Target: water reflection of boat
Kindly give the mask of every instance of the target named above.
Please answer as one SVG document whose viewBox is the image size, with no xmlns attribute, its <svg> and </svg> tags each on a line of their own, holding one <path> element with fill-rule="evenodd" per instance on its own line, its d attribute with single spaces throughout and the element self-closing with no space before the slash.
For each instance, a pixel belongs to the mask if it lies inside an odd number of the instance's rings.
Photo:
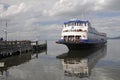
<svg viewBox="0 0 120 80">
<path fill-rule="evenodd" d="M 4 76 L 3 75 L 7 76 L 9 74 L 8 69 L 14 66 L 19 66 L 17 65 L 23 64 L 30 61 L 32 59 L 38 58 L 38 57 L 39 53 L 41 53 L 46 51 L 47 50 L 42 50 L 44 51 L 41 51 L 38 53 L 31 53 L 33 52 L 26 53 L 19 55 L 13 56 L 6 58 L 0 60 L 0 63 L 4 63 L 4 66 L 0 66 L 0 76 Z"/>
<path fill-rule="evenodd" d="M 64 73 L 66 76 L 70 76 L 85 77 L 89 77 L 91 73 L 92 68 L 95 66 L 95 65 L 100 59 L 101 58 L 104 56 L 105 56 L 106 52 L 106 46 L 103 47 L 99 49 L 94 49 L 96 48 L 92 49 L 85 50 L 75 51 L 71 51 L 67 53 L 64 53 L 56 57 L 62 61 L 63 69 L 64 69 Z"/>
</svg>

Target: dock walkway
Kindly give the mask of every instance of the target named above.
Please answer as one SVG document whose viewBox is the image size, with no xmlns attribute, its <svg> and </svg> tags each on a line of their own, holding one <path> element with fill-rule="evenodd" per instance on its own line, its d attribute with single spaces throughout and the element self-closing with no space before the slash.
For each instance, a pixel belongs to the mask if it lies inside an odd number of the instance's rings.
<svg viewBox="0 0 120 80">
<path fill-rule="evenodd" d="M 40 50 L 46 48 L 46 44 L 48 43 L 38 44 L 39 41 L 31 41 L 27 40 L 23 40 L 21 41 L 0 41 L 0 58 L 7 57 L 8 56 L 20 54 L 22 52 L 27 52 L 31 50 Z"/>
</svg>

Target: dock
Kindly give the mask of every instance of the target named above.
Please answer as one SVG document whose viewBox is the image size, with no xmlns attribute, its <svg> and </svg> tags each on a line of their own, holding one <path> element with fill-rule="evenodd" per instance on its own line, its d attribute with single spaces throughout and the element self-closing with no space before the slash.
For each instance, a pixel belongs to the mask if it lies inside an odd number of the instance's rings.
<svg viewBox="0 0 120 80">
<path fill-rule="evenodd" d="M 47 41 L 46 41 L 43 43 L 39 43 L 39 41 L 33 41 L 27 40 L 24 40 L 20 41 L 0 41 L 0 58 L 2 58 L 14 55 L 18 55 L 24 52 L 35 51 L 39 52 L 39 51 L 47 48 Z"/>
<path fill-rule="evenodd" d="M 37 41 L 31 41 L 32 51 L 35 52 L 39 52 L 39 51 L 47 49 L 47 40 L 43 41 L 45 42 Z"/>
</svg>

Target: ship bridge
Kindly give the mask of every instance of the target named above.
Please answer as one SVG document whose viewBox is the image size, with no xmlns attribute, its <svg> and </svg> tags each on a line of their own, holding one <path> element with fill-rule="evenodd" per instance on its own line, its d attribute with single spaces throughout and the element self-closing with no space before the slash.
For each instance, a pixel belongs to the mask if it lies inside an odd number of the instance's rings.
<svg viewBox="0 0 120 80">
<path fill-rule="evenodd" d="M 69 41 L 67 40 L 71 41 L 75 41 L 75 42 L 80 40 L 81 39 L 87 39 L 87 36 L 88 26 L 90 26 L 90 25 L 89 21 L 73 20 L 71 20 L 69 21 L 64 23 L 62 31 L 62 37 L 61 38 L 66 40 L 64 41 Z M 80 34 L 81 34 L 81 35 L 80 36 Z"/>
<path fill-rule="evenodd" d="M 85 21 L 77 20 L 71 20 L 69 21 L 64 23 L 64 25 L 65 27 L 70 26 L 86 26 L 90 24 L 89 21 Z"/>
<path fill-rule="evenodd" d="M 86 32 L 88 27 L 89 25 L 90 27 L 90 22 L 88 21 L 75 20 L 71 20 L 69 21 L 64 23 L 63 28 L 63 32 Z"/>
</svg>

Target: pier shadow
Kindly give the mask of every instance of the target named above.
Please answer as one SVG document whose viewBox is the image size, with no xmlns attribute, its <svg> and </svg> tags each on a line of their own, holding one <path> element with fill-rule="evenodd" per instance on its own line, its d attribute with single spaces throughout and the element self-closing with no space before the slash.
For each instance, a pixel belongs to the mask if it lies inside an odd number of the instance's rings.
<svg viewBox="0 0 120 80">
<path fill-rule="evenodd" d="M 0 76 L 6 76 L 6 78 L 9 74 L 9 70 L 8 69 L 14 66 L 18 66 L 19 65 L 24 64 L 30 61 L 30 60 L 38 58 L 38 55 L 44 52 L 45 52 L 46 55 L 47 53 L 47 49 L 43 50 L 42 50 L 38 52 L 38 51 L 33 53 L 33 52 L 22 53 L 22 54 L 9 57 L 1 59 L 0 60 Z"/>
<path fill-rule="evenodd" d="M 70 77 L 75 76 L 81 78 L 89 77 L 91 75 L 91 71 L 99 60 L 105 56 L 107 52 L 106 53 L 107 49 L 107 46 L 106 45 L 100 48 L 84 49 L 77 51 L 70 51 L 66 53 L 64 53 L 60 55 L 56 56 L 56 58 L 61 60 L 61 63 L 63 67 L 64 73 L 65 76 L 69 76 Z"/>
</svg>

